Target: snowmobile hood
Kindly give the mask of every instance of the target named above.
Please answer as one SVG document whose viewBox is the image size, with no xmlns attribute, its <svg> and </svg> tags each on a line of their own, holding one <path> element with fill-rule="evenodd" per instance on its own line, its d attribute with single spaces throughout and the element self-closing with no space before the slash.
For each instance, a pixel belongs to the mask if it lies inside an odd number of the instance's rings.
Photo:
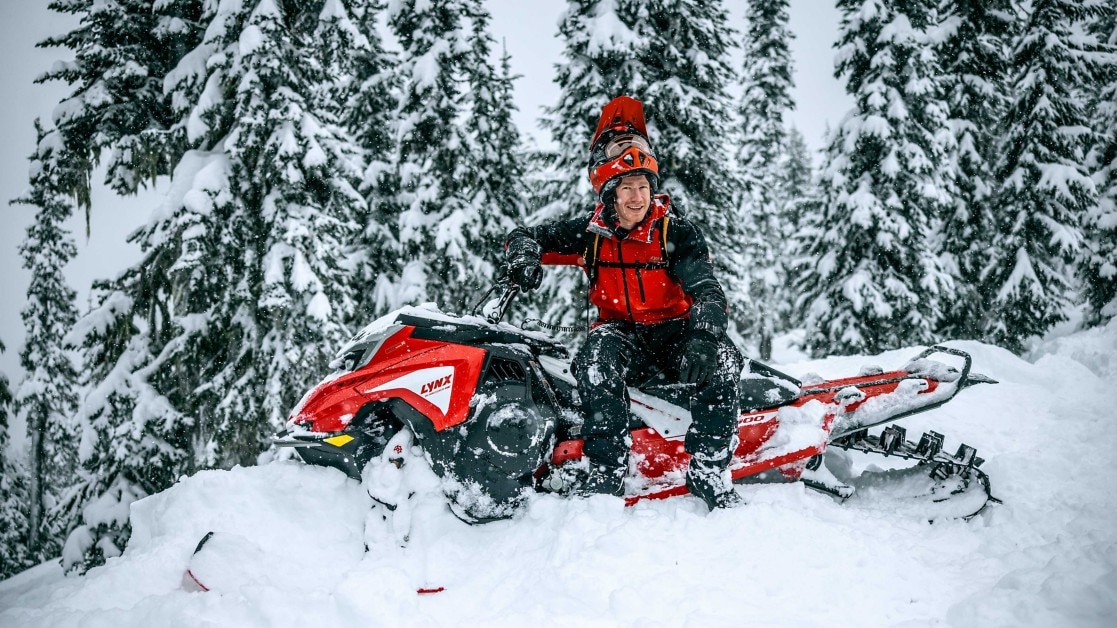
<svg viewBox="0 0 1117 628">
<path fill-rule="evenodd" d="M 414 337 L 464 344 L 493 343 L 504 344 L 524 344 L 542 353 L 566 357 L 568 352 L 562 344 L 547 335 L 521 329 L 502 323 L 493 324 L 478 316 L 459 316 L 442 312 L 430 304 L 420 306 L 406 306 L 381 317 L 358 332 L 337 354 L 330 367 L 352 372 L 368 363 L 387 339 L 407 327 L 416 328 L 412 333 Z"/>
</svg>

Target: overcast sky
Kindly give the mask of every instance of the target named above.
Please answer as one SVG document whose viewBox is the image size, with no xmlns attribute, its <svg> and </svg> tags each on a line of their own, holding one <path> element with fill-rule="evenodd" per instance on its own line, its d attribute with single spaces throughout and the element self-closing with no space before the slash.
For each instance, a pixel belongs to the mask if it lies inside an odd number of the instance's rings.
<svg viewBox="0 0 1117 628">
<path fill-rule="evenodd" d="M 5 86 L 0 100 L 0 210 L 4 215 L 0 235 L 0 338 L 8 349 L 0 358 L 0 369 L 14 385 L 21 376 L 17 361 L 24 333 L 20 313 L 24 306 L 29 275 L 22 269 L 18 249 L 33 214 L 33 207 L 7 204 L 27 189 L 28 158 L 35 144 L 33 122 L 37 116 L 49 122 L 53 108 L 69 91 L 58 83 L 38 85 L 32 81 L 58 60 L 70 58 L 63 49 L 35 49 L 35 43 L 51 35 L 62 34 L 77 24 L 46 9 L 46 0 L 0 0 L 0 85 Z M 541 108 L 557 101 L 558 91 L 551 78 L 563 48 L 557 37 L 557 22 L 567 3 L 556 0 L 489 0 L 494 37 L 508 46 L 514 73 L 522 75 L 516 85 L 516 123 L 524 134 L 535 135 Z M 791 120 L 802 131 L 811 149 L 820 149 L 826 127 L 834 125 L 852 103 L 833 75 L 833 42 L 836 38 L 839 16 L 831 0 L 791 0 L 791 26 L 797 38 L 792 44 L 795 68 L 797 110 Z M 90 235 L 87 239 L 84 215 L 75 217 L 70 223 L 80 254 L 65 270 L 71 285 L 79 294 L 79 311 L 85 311 L 90 284 L 94 279 L 111 277 L 139 258 L 138 249 L 124 241 L 128 233 L 143 222 L 158 200 L 158 190 L 138 198 L 120 199 L 101 186 L 94 188 Z M 744 0 L 728 0 L 735 27 L 741 29 Z M 103 170 L 95 173 L 94 181 L 103 179 Z"/>
</svg>

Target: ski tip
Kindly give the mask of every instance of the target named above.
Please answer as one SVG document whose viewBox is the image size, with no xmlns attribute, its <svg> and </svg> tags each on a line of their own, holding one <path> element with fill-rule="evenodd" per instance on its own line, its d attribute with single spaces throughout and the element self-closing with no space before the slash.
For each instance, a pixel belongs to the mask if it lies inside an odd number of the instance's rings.
<svg viewBox="0 0 1117 628">
<path fill-rule="evenodd" d="M 181 588 L 188 592 L 206 592 L 211 590 L 203 584 L 188 566 L 183 575 L 181 583 Z M 209 531 L 200 539 L 193 552 L 192 556 L 196 556 L 214 535 L 214 531 Z"/>
<path fill-rule="evenodd" d="M 189 568 L 184 573 L 181 584 L 182 589 L 188 592 L 208 592 L 209 588 L 204 585 L 193 573 Z"/>
</svg>

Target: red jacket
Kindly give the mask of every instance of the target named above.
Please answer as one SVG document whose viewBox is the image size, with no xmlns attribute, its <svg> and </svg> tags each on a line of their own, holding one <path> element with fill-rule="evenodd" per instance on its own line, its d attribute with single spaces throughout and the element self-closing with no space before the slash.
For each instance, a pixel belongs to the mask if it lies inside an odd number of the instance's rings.
<svg viewBox="0 0 1117 628">
<path fill-rule="evenodd" d="M 617 233 L 609 212 L 599 203 L 592 213 L 575 219 L 554 221 L 530 228 L 518 228 L 508 235 L 508 257 L 527 254 L 539 256 L 543 264 L 575 264 L 584 267 L 590 278 L 590 300 L 599 310 L 599 322 L 621 320 L 641 324 L 653 324 L 690 317 L 694 328 L 723 332 L 727 326 L 726 299 L 713 271 L 704 237 L 690 221 L 671 214 L 669 196 L 660 194 L 654 197 L 652 206 L 644 220 L 622 238 Z"/>
<path fill-rule="evenodd" d="M 590 300 L 599 310 L 599 321 L 625 320 L 643 324 L 653 324 L 688 317 L 693 300 L 667 272 L 668 262 L 666 235 L 670 230 L 669 201 L 666 196 L 657 196 L 645 219 L 622 239 L 613 232 L 602 217 L 605 208 L 599 204 L 587 227 L 587 231 L 594 236 L 583 259 L 592 280 L 590 288 Z"/>
</svg>

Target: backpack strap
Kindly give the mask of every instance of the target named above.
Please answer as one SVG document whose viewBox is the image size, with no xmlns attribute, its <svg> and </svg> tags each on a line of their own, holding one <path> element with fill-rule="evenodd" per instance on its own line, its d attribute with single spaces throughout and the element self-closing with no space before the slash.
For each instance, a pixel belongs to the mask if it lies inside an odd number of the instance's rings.
<svg viewBox="0 0 1117 628">
<path fill-rule="evenodd" d="M 583 253 L 583 257 L 589 278 L 589 285 L 592 286 L 596 278 L 596 270 L 598 263 L 598 256 L 601 244 L 601 235 L 595 232 L 592 243 L 588 242 Z"/>
<path fill-rule="evenodd" d="M 662 256 L 665 262 L 669 261 L 668 250 L 668 227 L 670 219 L 669 213 L 662 218 L 660 243 L 661 241 Z"/>
</svg>

